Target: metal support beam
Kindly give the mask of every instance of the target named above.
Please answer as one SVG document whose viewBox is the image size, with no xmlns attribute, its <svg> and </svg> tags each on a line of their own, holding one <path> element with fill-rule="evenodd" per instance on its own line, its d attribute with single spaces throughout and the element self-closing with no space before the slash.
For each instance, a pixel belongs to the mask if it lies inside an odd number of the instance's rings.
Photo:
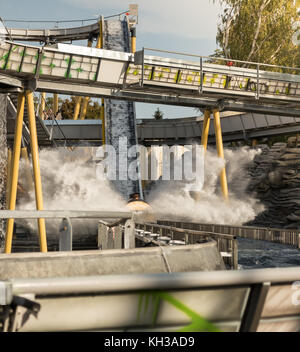
<svg viewBox="0 0 300 352">
<path fill-rule="evenodd" d="M 43 211 L 36 210 L 32 211 L 24 210 L 16 210 L 12 211 L 8 210 L 0 210 L 0 219 L 8 219 L 12 218 L 23 219 L 35 219 L 41 217 L 49 219 L 56 218 L 60 219 L 67 218 L 93 219 L 132 219 L 132 213 L 123 211 L 83 211 L 61 210 L 41 210 Z"/>
<path fill-rule="evenodd" d="M 130 29 L 131 37 L 131 52 L 134 53 L 136 52 L 136 29 L 137 28 L 133 27 Z"/>
<path fill-rule="evenodd" d="M 7 205 L 9 210 L 15 210 L 16 203 L 17 189 L 19 170 L 19 164 L 21 149 L 22 134 L 24 113 L 25 99 L 24 93 L 19 93 L 18 97 L 17 112 L 16 120 L 15 125 L 14 142 L 13 151 L 11 172 L 11 176 L 9 194 L 8 204 Z M 7 220 L 6 234 L 5 243 L 5 253 L 11 253 L 12 241 L 13 236 L 14 218 Z"/>
<path fill-rule="evenodd" d="M 124 248 L 126 249 L 135 248 L 135 224 L 133 220 L 129 219 L 128 219 L 125 224 L 124 237 Z"/>
<path fill-rule="evenodd" d="M 102 124 L 102 145 L 105 145 L 105 136 L 106 138 L 105 131 L 105 103 L 104 98 L 101 98 L 101 104 L 100 117 Z M 99 22 L 99 30 L 100 30 L 97 43 L 96 48 L 101 49 L 99 48 L 103 49 L 104 48 L 104 44 L 103 31 L 104 19 L 102 15 L 101 18 Z"/>
<path fill-rule="evenodd" d="M 99 27 L 99 34 L 97 40 L 96 48 L 103 48 L 103 24 L 104 18 L 102 15 L 98 23 Z"/>
<path fill-rule="evenodd" d="M 69 218 L 64 218 L 61 223 L 59 229 L 59 251 L 72 251 L 72 239 L 73 235 L 72 226 L 71 222 Z"/>
<path fill-rule="evenodd" d="M 245 311 L 241 323 L 239 331 L 242 332 L 256 332 L 260 319 L 269 288 L 270 288 L 270 282 L 262 282 L 264 283 L 252 285 L 245 309 Z"/>
<path fill-rule="evenodd" d="M 211 111 L 209 110 L 205 110 L 204 114 L 204 118 L 202 132 L 201 144 L 203 145 L 205 152 L 207 148 L 208 138 L 209 133 L 210 119 Z"/>
<path fill-rule="evenodd" d="M 101 116 L 102 128 L 102 145 L 105 145 L 106 141 L 106 137 L 105 124 L 105 102 L 103 98 L 101 100 L 101 114 L 100 118 Z"/>
<path fill-rule="evenodd" d="M 36 202 L 36 206 L 37 210 L 43 210 L 42 184 L 41 179 L 39 159 L 38 146 L 37 134 L 36 125 L 36 120 L 34 108 L 34 104 L 33 95 L 32 91 L 27 90 L 25 94 L 26 96 L 28 112 L 28 117 L 30 133 L 31 151 L 33 167 L 34 177 L 35 190 Z M 39 218 L 38 221 L 40 248 L 41 252 L 47 252 L 47 244 L 46 235 L 45 218 Z"/>
<path fill-rule="evenodd" d="M 7 173 L 7 147 L 8 145 L 7 141 L 8 119 L 7 121 L 8 113 L 8 98 L 7 94 L 0 94 L 0 209 L 6 209 L 7 205 L 6 197 Z M 0 253 L 4 252 L 5 237 L 6 221 L 0 221 Z"/>
<path fill-rule="evenodd" d="M 215 109 L 213 110 L 214 120 L 214 125 L 216 140 L 216 144 L 218 156 L 224 160 L 224 154 L 223 145 L 222 134 L 219 110 Z M 220 173 L 220 179 L 221 187 L 223 195 L 226 200 L 228 199 L 228 186 L 227 184 L 226 169 L 224 165 Z"/>
</svg>

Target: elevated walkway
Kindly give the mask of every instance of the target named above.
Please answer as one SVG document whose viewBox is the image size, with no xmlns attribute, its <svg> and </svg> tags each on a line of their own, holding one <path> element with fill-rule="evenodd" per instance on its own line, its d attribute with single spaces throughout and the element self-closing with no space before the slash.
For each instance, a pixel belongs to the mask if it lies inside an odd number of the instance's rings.
<svg viewBox="0 0 300 352">
<path fill-rule="evenodd" d="M 264 65 L 275 70 L 288 70 L 293 73 L 297 70 L 268 65 L 249 63 L 255 69 L 250 69 L 234 66 L 226 66 L 226 60 L 223 65 L 207 63 L 208 58 L 197 56 L 196 62 L 173 59 L 171 51 L 168 58 L 145 55 L 145 51 L 155 49 L 144 49 L 134 54 L 63 44 L 57 44 L 57 48 L 51 47 L 40 48 L 6 41 L 0 46 L 0 88 L 7 91 L 13 89 L 18 90 L 28 88 L 38 91 L 99 97 L 151 103 L 155 103 L 234 111 L 259 113 L 300 117 L 300 75 L 266 71 L 260 70 Z M 237 61 L 236 65 L 242 64 Z"/>
</svg>

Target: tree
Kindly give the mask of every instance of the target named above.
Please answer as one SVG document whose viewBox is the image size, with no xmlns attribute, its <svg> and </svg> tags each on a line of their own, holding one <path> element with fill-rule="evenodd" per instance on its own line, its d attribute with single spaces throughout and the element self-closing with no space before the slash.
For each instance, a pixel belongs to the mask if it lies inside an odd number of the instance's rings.
<svg viewBox="0 0 300 352">
<path fill-rule="evenodd" d="M 63 119 L 67 119 L 72 120 L 74 115 L 74 111 L 76 103 L 76 98 L 73 96 L 71 96 L 70 99 L 61 100 L 60 103 L 60 108 L 61 114 Z M 86 120 L 95 119 L 100 119 L 101 110 L 101 106 L 98 102 L 91 99 L 89 99 L 87 110 L 85 118 Z M 50 99 L 47 105 L 51 107 L 52 107 L 52 98 L 48 98 Z"/>
<path fill-rule="evenodd" d="M 153 115 L 156 120 L 162 120 L 163 118 L 163 114 L 158 107 L 157 109 L 154 113 L 154 115 Z"/>
<path fill-rule="evenodd" d="M 295 67 L 299 66 L 299 49 L 293 42 L 293 35 L 295 32 L 294 24 L 299 19 L 297 16 L 297 4 L 292 0 L 218 0 L 222 4 L 223 12 L 220 17 L 221 21 L 218 27 L 217 42 L 220 48 L 216 51 L 216 55 L 227 58 L 245 61 L 258 62 L 284 66 Z"/>
</svg>

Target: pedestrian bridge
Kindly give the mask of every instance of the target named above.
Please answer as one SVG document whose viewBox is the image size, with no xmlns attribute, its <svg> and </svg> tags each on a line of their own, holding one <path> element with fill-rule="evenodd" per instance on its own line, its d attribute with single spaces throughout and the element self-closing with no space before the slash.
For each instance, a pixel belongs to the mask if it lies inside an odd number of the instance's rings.
<svg viewBox="0 0 300 352">
<path fill-rule="evenodd" d="M 188 60 L 176 59 L 179 53 L 175 53 L 145 48 L 133 54 L 109 50 L 78 46 L 58 43 L 54 46 L 37 47 L 3 40 L 0 47 L 0 78 L 1 88 L 7 91 L 14 91 L 28 88 L 36 91 L 89 96 L 144 102 L 197 107 L 205 109 L 212 109 L 262 113 L 275 115 L 300 116 L 300 76 L 297 69 L 237 61 L 216 58 L 187 55 Z M 150 51 L 163 56 L 146 55 Z M 245 64 L 252 68 L 244 68 Z"/>
</svg>

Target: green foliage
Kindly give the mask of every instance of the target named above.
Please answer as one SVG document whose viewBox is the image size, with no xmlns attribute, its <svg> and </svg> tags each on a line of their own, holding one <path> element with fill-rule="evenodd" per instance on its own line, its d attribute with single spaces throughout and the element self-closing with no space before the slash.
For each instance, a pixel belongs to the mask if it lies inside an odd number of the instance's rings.
<svg viewBox="0 0 300 352">
<path fill-rule="evenodd" d="M 137 319 L 139 322 L 142 318 L 142 314 L 144 317 L 151 310 L 152 323 L 153 327 L 157 322 L 157 320 L 160 308 L 161 302 L 164 301 L 172 305 L 172 306 L 188 316 L 191 320 L 191 323 L 178 331 L 179 332 L 219 332 L 220 330 L 213 324 L 202 317 L 197 313 L 192 310 L 187 306 L 183 303 L 176 299 L 168 293 L 161 291 L 149 292 L 142 293 L 139 298 L 138 315 Z"/>
<path fill-rule="evenodd" d="M 61 104 L 61 110 L 62 118 L 65 119 L 73 119 L 75 106 L 76 102 L 76 98 L 73 96 L 70 97 L 72 98 L 63 100 Z M 100 117 L 100 112 L 101 108 L 100 104 L 96 101 L 89 99 L 86 116 L 85 119 L 99 119 Z"/>
<path fill-rule="evenodd" d="M 237 60 L 257 62 L 293 67 L 299 67 L 299 49 L 293 44 L 292 37 L 295 32 L 293 25 L 299 19 L 297 16 L 297 6 L 293 0 L 218 0 L 222 4 L 223 12 L 220 17 L 221 21 L 218 27 L 217 40 L 220 49 L 216 51 L 216 55 L 219 56 Z"/>
<path fill-rule="evenodd" d="M 162 120 L 163 118 L 163 114 L 158 107 L 157 109 L 154 113 L 154 115 L 153 115 L 156 120 Z"/>
</svg>

